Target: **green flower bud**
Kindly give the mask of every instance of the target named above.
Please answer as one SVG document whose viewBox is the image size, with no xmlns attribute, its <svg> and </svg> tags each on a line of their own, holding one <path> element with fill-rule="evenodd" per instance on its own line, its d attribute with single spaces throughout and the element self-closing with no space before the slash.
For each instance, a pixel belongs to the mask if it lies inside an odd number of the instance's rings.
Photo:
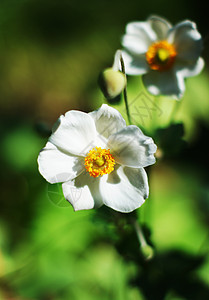
<svg viewBox="0 0 209 300">
<path fill-rule="evenodd" d="M 113 99 L 120 95 L 121 93 L 124 89 L 126 85 L 126 79 L 125 75 L 122 72 L 118 71 L 112 69 L 114 68 L 109 68 L 105 70 L 100 74 L 98 82 L 101 89 L 106 99 L 109 100 Z"/>
<path fill-rule="evenodd" d="M 143 246 L 142 245 L 141 250 L 143 255 L 146 260 L 148 260 L 152 259 L 154 255 L 154 252 L 153 248 L 149 245 L 147 244 Z"/>
</svg>

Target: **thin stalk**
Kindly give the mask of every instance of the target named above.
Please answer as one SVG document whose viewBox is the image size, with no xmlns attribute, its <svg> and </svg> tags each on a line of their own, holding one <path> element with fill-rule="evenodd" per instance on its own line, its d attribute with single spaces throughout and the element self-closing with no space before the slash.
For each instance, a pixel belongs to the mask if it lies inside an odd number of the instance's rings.
<svg viewBox="0 0 209 300">
<path fill-rule="evenodd" d="M 147 245 L 147 243 L 143 234 L 141 227 L 138 222 L 137 220 L 133 220 L 132 218 L 132 223 L 136 232 L 136 233 L 140 246 L 143 247 Z"/>
<path fill-rule="evenodd" d="M 125 104 L 127 117 L 128 119 L 129 124 L 132 124 L 131 120 L 131 116 L 130 115 L 128 103 L 127 90 L 127 84 L 126 84 L 123 92 Z M 120 60 L 121 66 L 121 70 L 125 77 L 126 79 L 125 66 L 124 62 L 121 52 L 120 55 Z"/>
<path fill-rule="evenodd" d="M 140 245 L 141 251 L 146 261 L 147 260 L 151 260 L 154 255 L 154 251 L 152 247 L 147 243 L 142 230 L 140 225 L 136 219 L 132 219 L 132 223 L 134 227 L 138 240 Z"/>
</svg>

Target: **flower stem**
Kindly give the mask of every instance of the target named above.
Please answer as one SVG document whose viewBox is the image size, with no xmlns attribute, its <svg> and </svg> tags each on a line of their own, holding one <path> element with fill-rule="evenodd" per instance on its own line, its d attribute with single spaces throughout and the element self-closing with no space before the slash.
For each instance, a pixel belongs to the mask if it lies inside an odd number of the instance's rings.
<svg viewBox="0 0 209 300">
<path fill-rule="evenodd" d="M 138 222 L 137 220 L 133 220 L 132 218 L 132 223 L 136 232 L 137 237 L 141 247 L 146 246 L 147 244 L 147 243 L 143 234 L 141 227 Z"/>
<path fill-rule="evenodd" d="M 148 260 L 152 258 L 154 254 L 153 248 L 149 245 L 147 243 L 142 230 L 140 225 L 136 219 L 131 219 L 133 226 L 136 232 L 137 237 L 141 248 L 142 253 L 146 260 Z"/>
<path fill-rule="evenodd" d="M 126 84 L 123 92 L 124 96 L 125 105 L 126 109 L 126 112 L 129 123 L 130 124 L 132 123 L 131 120 L 129 109 L 128 103 L 127 90 L 127 84 Z M 125 77 L 126 79 L 125 66 L 124 62 L 121 52 L 120 55 L 120 60 L 121 66 L 121 70 Z"/>
</svg>

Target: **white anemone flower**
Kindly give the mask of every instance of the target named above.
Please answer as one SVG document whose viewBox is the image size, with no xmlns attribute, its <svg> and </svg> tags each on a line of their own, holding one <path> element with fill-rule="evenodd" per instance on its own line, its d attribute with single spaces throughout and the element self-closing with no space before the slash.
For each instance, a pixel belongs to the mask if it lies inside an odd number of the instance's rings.
<svg viewBox="0 0 209 300">
<path fill-rule="evenodd" d="M 39 170 L 43 177 L 50 183 L 56 183 L 63 182 L 62 187 L 64 196 L 72 205 L 75 211 L 79 210 L 96 208 L 105 205 L 117 211 L 124 212 L 130 212 L 140 207 L 148 196 L 149 190 L 147 177 L 144 167 L 155 163 L 155 159 L 154 154 L 157 148 L 152 139 L 144 135 L 138 127 L 133 125 L 127 126 L 125 121 L 119 112 L 115 109 L 105 104 L 103 104 L 98 110 L 88 113 L 73 110 L 68 112 L 60 117 L 55 125 L 51 136 L 45 147 L 41 151 L 38 157 Z"/>
<path fill-rule="evenodd" d="M 122 44 L 125 50 L 123 52 L 123 58 L 125 62 L 126 73 L 130 75 L 142 75 L 143 73 L 142 79 L 145 86 L 152 95 L 167 95 L 177 99 L 181 98 L 185 90 L 184 78 L 194 76 L 200 73 L 204 66 L 204 62 L 200 55 L 202 50 L 203 44 L 201 36 L 196 27 L 195 23 L 188 20 L 183 21 L 172 27 L 172 25 L 164 19 L 156 16 L 152 16 L 145 22 L 132 22 L 126 25 L 126 33 L 122 39 Z"/>
</svg>

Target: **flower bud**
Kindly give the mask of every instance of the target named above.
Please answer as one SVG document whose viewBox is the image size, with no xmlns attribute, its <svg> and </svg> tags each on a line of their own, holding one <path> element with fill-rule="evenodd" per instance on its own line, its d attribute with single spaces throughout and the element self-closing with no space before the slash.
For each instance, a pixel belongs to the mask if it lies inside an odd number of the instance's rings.
<svg viewBox="0 0 209 300">
<path fill-rule="evenodd" d="M 121 72 L 117 70 L 113 70 L 113 68 L 109 68 L 107 69 L 106 69 L 100 74 L 98 82 L 101 89 L 104 95 L 107 100 L 111 100 L 119 96 L 124 89 L 126 85 L 126 79 L 125 75 Z"/>
<path fill-rule="evenodd" d="M 145 260 L 149 260 L 153 258 L 154 254 L 154 250 L 153 249 L 150 245 L 147 244 L 143 246 L 142 245 L 141 250 L 143 255 L 145 259 Z"/>
</svg>

